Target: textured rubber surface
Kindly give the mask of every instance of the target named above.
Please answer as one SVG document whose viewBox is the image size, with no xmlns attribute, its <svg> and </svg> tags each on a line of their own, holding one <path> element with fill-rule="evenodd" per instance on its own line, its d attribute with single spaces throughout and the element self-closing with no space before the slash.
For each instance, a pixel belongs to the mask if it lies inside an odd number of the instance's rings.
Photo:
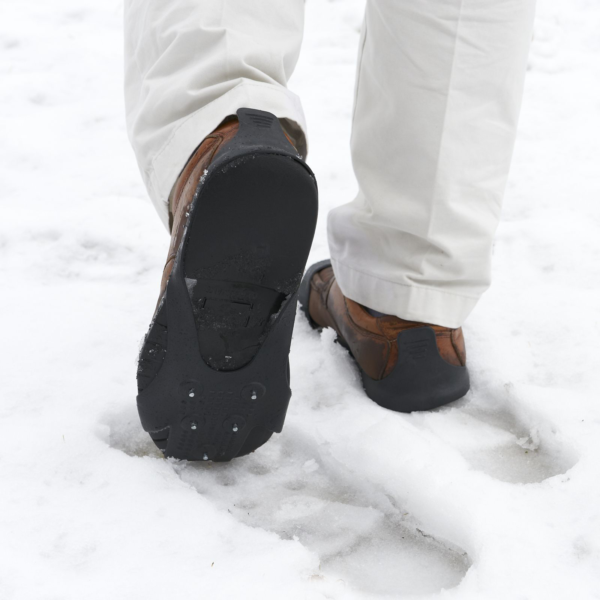
<svg viewBox="0 0 600 600">
<path fill-rule="evenodd" d="M 262 111 L 239 109 L 240 128 L 234 139 L 221 151 L 198 187 L 165 296 L 142 347 L 138 372 L 138 408 L 142 425 L 165 455 L 182 459 L 226 461 L 254 450 L 282 429 L 290 396 L 288 356 L 294 322 L 298 288 L 312 242 L 317 216 L 317 189 L 313 174 L 287 141 L 276 117 Z"/>
<path fill-rule="evenodd" d="M 381 406 L 399 412 L 407 412 L 431 410 L 461 398 L 468 392 L 470 386 L 468 368 L 449 364 L 440 356 L 436 341 L 435 331 L 430 327 L 425 326 L 404 331 L 399 334 L 397 340 L 399 353 L 397 362 L 391 373 L 381 380 L 373 380 L 361 370 L 361 375 L 364 388 L 368 396 Z"/>
<path fill-rule="evenodd" d="M 435 331 L 429 325 L 404 331 L 399 333 L 397 339 L 399 353 L 397 362 L 391 373 L 381 380 L 371 379 L 358 364 L 364 389 L 367 395 L 380 406 L 399 412 L 408 412 L 430 410 L 454 401 L 464 396 L 470 388 L 468 368 L 449 364 L 441 356 L 437 347 Z M 311 317 L 308 310 L 310 289 L 310 281 L 315 273 L 332 264 L 328 259 L 312 265 L 306 272 L 300 285 L 299 300 L 302 309 L 314 329 L 320 327 Z M 348 345 L 342 337 L 338 335 L 338 341 L 352 353 Z"/>
</svg>

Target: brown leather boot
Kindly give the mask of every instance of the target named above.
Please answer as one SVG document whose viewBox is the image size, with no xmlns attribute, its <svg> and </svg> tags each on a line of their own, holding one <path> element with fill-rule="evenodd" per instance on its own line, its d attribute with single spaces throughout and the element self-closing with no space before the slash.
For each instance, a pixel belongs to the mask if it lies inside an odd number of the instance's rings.
<svg viewBox="0 0 600 600">
<path fill-rule="evenodd" d="M 267 441 L 273 432 L 281 431 L 290 395 L 288 358 L 298 290 L 314 234 L 317 214 L 317 190 L 314 175 L 299 155 L 275 115 L 258 110 L 242 109 L 203 140 L 181 172 L 170 196 L 171 243 L 162 279 L 159 301 L 140 354 L 138 370 L 138 407 L 143 427 L 167 456 L 190 460 L 226 460 L 249 453 Z"/>
<path fill-rule="evenodd" d="M 367 395 L 380 405 L 396 411 L 407 412 L 432 409 L 461 398 L 469 389 L 469 377 L 466 365 L 465 343 L 461 328 L 454 329 L 430 324 L 408 321 L 390 315 L 375 317 L 361 305 L 344 296 L 336 281 L 330 261 L 326 260 L 312 266 L 305 275 L 300 290 L 299 301 L 312 326 L 316 328 L 331 327 L 337 332 L 339 342 L 348 349 L 358 365 Z"/>
</svg>

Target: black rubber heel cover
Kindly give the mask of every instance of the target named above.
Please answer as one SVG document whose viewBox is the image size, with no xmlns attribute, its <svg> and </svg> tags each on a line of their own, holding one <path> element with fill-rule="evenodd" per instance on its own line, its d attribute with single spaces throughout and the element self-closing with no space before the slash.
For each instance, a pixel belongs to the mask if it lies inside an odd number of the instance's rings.
<svg viewBox="0 0 600 600">
<path fill-rule="evenodd" d="M 363 385 L 368 396 L 378 404 L 386 408 L 400 412 L 407 412 L 431 410 L 463 397 L 468 392 L 470 385 L 468 368 L 451 365 L 440 356 L 434 330 L 426 326 L 403 331 L 398 336 L 398 360 L 392 372 L 382 380 L 373 380 L 361 370 Z"/>
</svg>

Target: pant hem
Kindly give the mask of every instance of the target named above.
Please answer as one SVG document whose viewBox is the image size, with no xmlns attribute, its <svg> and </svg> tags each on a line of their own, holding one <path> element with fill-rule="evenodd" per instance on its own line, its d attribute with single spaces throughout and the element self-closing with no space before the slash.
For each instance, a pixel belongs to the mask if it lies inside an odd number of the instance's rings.
<svg viewBox="0 0 600 600">
<path fill-rule="evenodd" d="M 460 295 L 428 287 L 413 286 L 382 279 L 357 270 L 332 258 L 332 264 L 338 284 L 344 295 L 352 300 L 372 309 L 407 320 L 434 324 L 452 328 L 460 328 L 478 301 L 478 298 Z"/>
</svg>

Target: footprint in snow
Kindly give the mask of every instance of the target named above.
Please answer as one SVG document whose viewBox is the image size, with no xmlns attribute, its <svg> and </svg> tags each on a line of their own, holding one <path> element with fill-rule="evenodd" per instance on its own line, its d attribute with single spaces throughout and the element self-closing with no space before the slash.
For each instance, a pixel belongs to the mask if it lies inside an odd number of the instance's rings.
<svg viewBox="0 0 600 600">
<path fill-rule="evenodd" d="M 279 436 L 253 454 L 229 463 L 200 464 L 196 463 L 178 463 L 174 467 L 182 479 L 215 504 L 228 511 L 243 524 L 275 532 L 283 539 L 295 539 L 320 557 L 319 576 L 343 581 L 349 588 L 375 594 L 418 594 L 433 593 L 459 585 L 470 565 L 469 557 L 459 548 L 450 547 L 427 534 L 381 490 L 363 480 L 358 479 L 338 462 L 329 458 L 326 449 L 315 445 L 314 441 L 288 424 L 285 435 Z"/>
<path fill-rule="evenodd" d="M 512 386 L 506 385 L 500 394 L 485 390 L 473 392 L 464 400 L 430 413 L 413 414 L 413 422 L 434 433 L 442 440 L 456 449 L 470 464 L 473 468 L 504 482 L 526 484 L 541 482 L 551 477 L 565 473 L 574 465 L 575 460 L 571 453 L 562 448 L 553 429 L 543 421 L 528 426 L 515 412 L 511 405 Z"/>
<path fill-rule="evenodd" d="M 274 532 L 284 539 L 294 539 L 319 556 L 321 566 L 315 576 L 343 582 L 350 588 L 373 594 L 427 594 L 454 587 L 460 583 L 470 565 L 469 558 L 462 549 L 443 544 L 428 534 L 384 492 L 371 484 L 357 478 L 306 435 L 288 424 L 283 435 L 276 436 L 255 453 L 228 463 L 193 463 L 175 461 L 171 463 L 176 474 L 214 504 L 235 517 L 241 524 Z M 140 426 L 134 406 L 105 420 L 110 429 L 109 445 L 131 456 L 149 456 L 163 461 L 161 454 Z"/>
<path fill-rule="evenodd" d="M 361 430 L 371 425 L 397 423 L 392 437 L 409 435 L 406 427 L 417 433 L 433 434 L 445 448 L 454 450 L 466 460 L 472 468 L 503 482 L 526 484 L 537 483 L 566 472 L 576 463 L 576 457 L 559 442 L 559 434 L 548 424 L 527 414 L 522 402 L 515 396 L 514 387 L 508 383 L 499 390 L 487 386 L 483 387 L 475 381 L 471 390 L 464 399 L 432 411 L 405 414 L 392 412 L 378 406 L 365 395 L 354 362 L 345 349 L 335 343 L 335 336 L 331 330 L 325 330 L 320 334 L 310 331 L 308 339 L 303 339 L 306 349 L 296 361 L 304 375 L 293 377 L 301 398 L 296 403 L 304 403 L 311 412 L 319 415 L 318 421 L 325 439 L 333 441 L 346 430 L 348 436 L 361 436 Z M 381 451 L 386 452 L 385 440 L 381 439 Z"/>
</svg>

